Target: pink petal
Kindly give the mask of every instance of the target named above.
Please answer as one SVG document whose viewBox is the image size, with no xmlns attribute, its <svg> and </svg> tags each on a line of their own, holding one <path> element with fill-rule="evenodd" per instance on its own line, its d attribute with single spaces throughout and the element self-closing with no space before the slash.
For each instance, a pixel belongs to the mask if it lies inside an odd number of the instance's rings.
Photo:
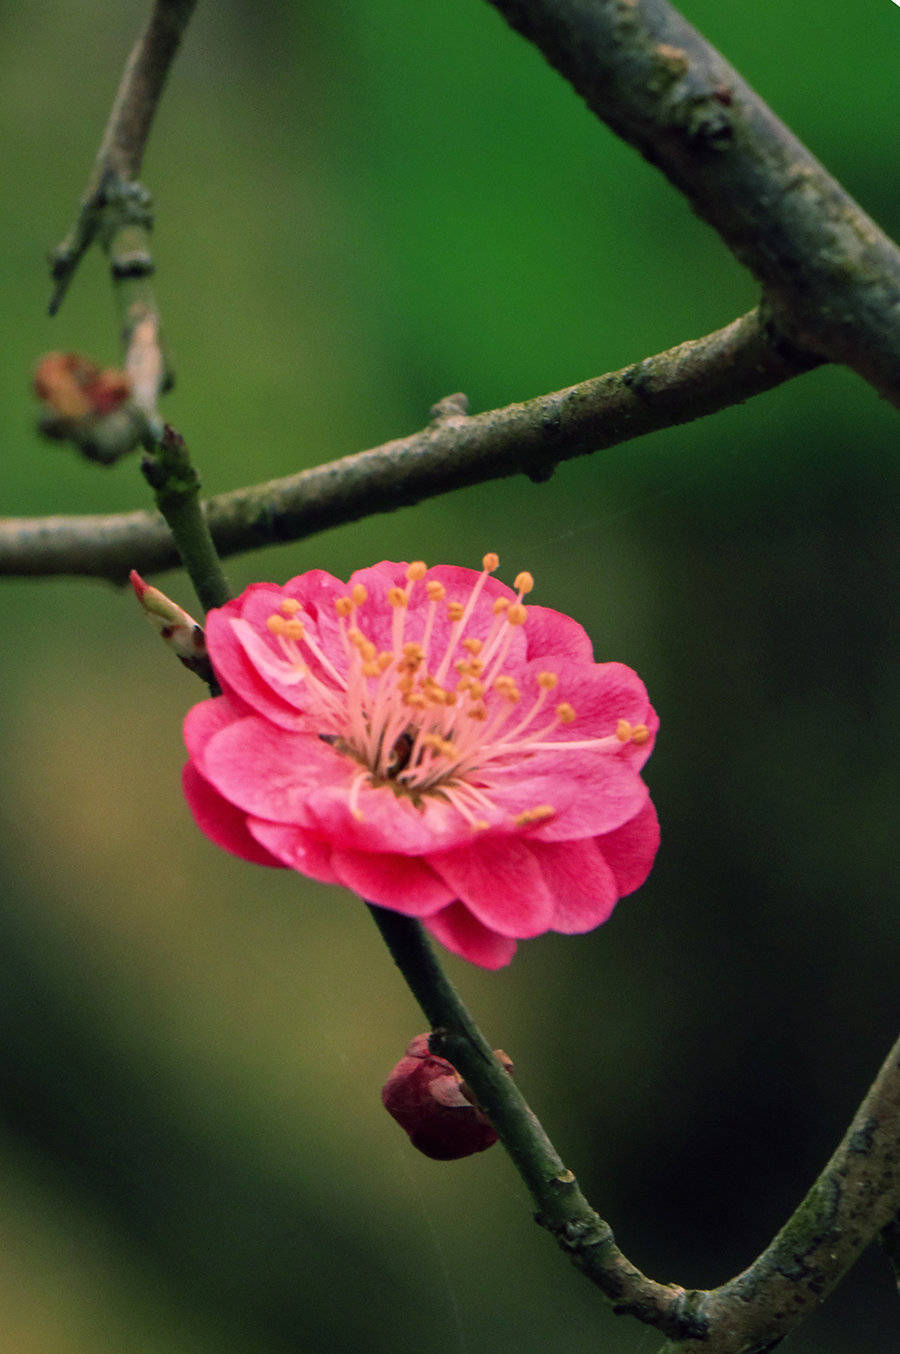
<svg viewBox="0 0 900 1354">
<path fill-rule="evenodd" d="M 593 648 L 589 637 L 583 627 L 569 616 L 546 607 L 529 604 L 527 608 L 527 621 L 524 628 L 529 660 L 550 656 L 569 663 L 593 663 Z"/>
<path fill-rule="evenodd" d="M 282 862 L 255 840 L 248 830 L 245 816 L 214 790 L 200 774 L 192 763 L 188 762 L 183 769 L 183 786 L 186 799 L 197 824 L 207 837 L 220 847 L 248 861 L 274 867 L 282 866 Z"/>
<path fill-rule="evenodd" d="M 337 848 L 332 851 L 331 862 L 339 881 L 368 901 L 411 916 L 427 916 L 447 906 L 455 897 L 452 890 L 422 861 L 412 856 L 376 854 Z"/>
<path fill-rule="evenodd" d="M 615 879 L 620 897 L 630 893 L 644 882 L 652 866 L 660 842 L 660 834 L 656 811 L 649 799 L 643 810 L 616 830 L 601 837 L 597 843 Z"/>
<path fill-rule="evenodd" d="M 646 786 L 621 754 L 575 751 L 543 756 L 537 765 L 554 768 L 541 775 L 532 774 L 517 783 L 514 775 L 495 780 L 491 793 L 499 805 L 513 816 L 537 805 L 549 805 L 557 809 L 554 816 L 538 823 L 529 833 L 529 838 L 549 842 L 594 837 L 613 831 L 629 821 L 644 808 L 649 796 Z"/>
<path fill-rule="evenodd" d="M 516 949 L 515 941 L 490 930 L 475 918 L 462 903 L 456 902 L 424 921 L 426 928 L 445 948 L 471 962 L 492 970 L 506 966 L 512 959 Z"/>
<path fill-rule="evenodd" d="M 591 840 L 543 844 L 534 840 L 530 845 L 556 901 L 552 925 L 554 931 L 571 934 L 589 931 L 607 920 L 620 896 L 616 880 L 597 843 Z"/>
<path fill-rule="evenodd" d="M 270 851 L 280 864 L 325 884 L 335 884 L 340 882 L 330 864 L 331 848 L 328 842 L 301 828 L 248 818 L 247 826 L 254 839 Z"/>
<path fill-rule="evenodd" d="M 468 843 L 472 836 L 472 827 L 454 808 L 444 801 L 429 796 L 418 809 L 407 797 L 395 795 L 389 786 L 364 784 L 359 791 L 355 804 L 359 817 L 350 809 L 350 780 L 357 766 L 344 758 L 349 763 L 344 781 L 335 777 L 331 783 L 318 786 L 309 798 L 309 812 L 319 831 L 335 840 L 362 851 L 422 855 L 434 850 Z"/>
<path fill-rule="evenodd" d="M 203 773 L 220 793 L 251 815 L 269 821 L 313 827 L 308 810 L 309 797 L 325 782 L 346 777 L 346 759 L 336 754 L 331 746 L 312 734 L 288 732 L 255 715 L 235 721 L 212 736 L 205 746 L 202 765 Z"/>
<path fill-rule="evenodd" d="M 225 695 L 202 701 L 188 711 L 184 721 L 183 731 L 186 746 L 190 757 L 202 767 L 206 746 L 212 737 L 238 720 L 246 716 L 246 709 Z"/>
<path fill-rule="evenodd" d="M 552 924 L 555 902 L 529 844 L 518 837 L 492 835 L 487 838 L 477 836 L 464 848 L 429 855 L 428 862 L 446 882 L 457 898 L 487 927 L 509 937 L 526 938 L 545 932 Z"/>
</svg>

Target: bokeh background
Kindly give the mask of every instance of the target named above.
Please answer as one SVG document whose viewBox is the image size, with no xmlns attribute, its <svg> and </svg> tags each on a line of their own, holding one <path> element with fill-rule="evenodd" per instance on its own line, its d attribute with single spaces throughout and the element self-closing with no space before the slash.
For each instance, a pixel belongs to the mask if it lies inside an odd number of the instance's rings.
<svg viewBox="0 0 900 1354">
<path fill-rule="evenodd" d="M 500 1149 L 451 1165 L 419 1158 L 378 1102 L 382 1079 L 422 1023 L 363 908 L 349 895 L 226 858 L 196 833 L 179 794 L 182 714 L 204 692 L 161 648 L 127 593 L 96 582 L 2 580 L 2 938 L 0 960 L 0 1348 L 19 1354 L 266 1354 L 312 1351 L 654 1354 L 656 1333 L 615 1317 L 530 1220 L 529 1200 Z M 473 563 L 496 548 L 506 580 L 526 566 L 538 576 L 537 601 L 575 614 L 594 636 L 598 657 L 625 660 L 644 676 L 663 723 L 648 777 L 664 828 L 652 879 L 592 936 L 528 941 L 510 968 L 492 976 L 450 958 L 447 965 L 491 1040 L 515 1056 L 521 1086 L 628 1254 L 655 1278 L 708 1287 L 744 1267 L 772 1235 L 826 1161 L 891 1042 L 898 1012 L 893 735 L 897 722 L 896 596 L 897 416 L 850 373 L 824 369 L 719 416 L 562 466 L 548 484 L 503 480 L 228 563 L 234 587 L 322 566 L 340 575 L 380 557 Z M 420 428 L 434 400 L 462 388 L 478 411 L 569 384 L 716 328 L 755 304 L 754 284 L 664 180 L 595 120 L 544 61 L 479 0 L 317 0 L 271 5 L 201 4 L 171 78 L 143 170 L 157 202 L 158 292 L 179 378 L 165 412 L 189 440 L 209 493 L 291 472 Z M 28 373 L 42 351 L 68 347 L 116 361 L 116 317 L 100 255 L 87 258 L 57 319 L 47 320 L 44 253 L 68 228 L 145 4 L 134 0 L 21 0 L 0 9 L 2 512 L 9 514 L 115 511 L 148 504 L 136 461 L 101 470 L 36 436 Z M 684 9 L 882 224 L 899 232 L 895 87 L 900 11 L 887 0 L 734 6 L 691 0 Z M 895 1346 L 900 1319 L 887 1263 L 874 1247 L 838 1292 L 786 1345 L 796 1354 L 881 1354 Z M 156 581 L 192 609 L 190 583 L 174 572 Z"/>
</svg>

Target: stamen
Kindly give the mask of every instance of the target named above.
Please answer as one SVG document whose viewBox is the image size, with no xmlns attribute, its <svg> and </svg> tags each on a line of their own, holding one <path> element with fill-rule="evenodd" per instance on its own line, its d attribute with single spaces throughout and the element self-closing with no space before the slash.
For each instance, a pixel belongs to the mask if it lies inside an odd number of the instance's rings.
<svg viewBox="0 0 900 1354">
<path fill-rule="evenodd" d="M 513 821 L 516 826 L 525 826 L 535 822 L 545 820 L 555 815 L 556 811 L 553 806 L 544 804 L 536 806 L 522 812 L 515 817 Z"/>
<path fill-rule="evenodd" d="M 573 723 L 577 717 L 574 708 L 567 702 L 563 702 L 557 706 L 556 711 L 557 716 L 561 723 L 567 725 Z"/>
</svg>

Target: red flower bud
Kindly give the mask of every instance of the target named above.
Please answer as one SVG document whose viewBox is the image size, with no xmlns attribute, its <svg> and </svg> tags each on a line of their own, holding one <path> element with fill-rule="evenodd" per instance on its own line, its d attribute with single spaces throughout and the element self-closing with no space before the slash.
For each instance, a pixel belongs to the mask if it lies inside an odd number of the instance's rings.
<svg viewBox="0 0 900 1354">
<path fill-rule="evenodd" d="M 497 1140 L 497 1135 L 486 1116 L 472 1101 L 471 1093 L 458 1072 L 448 1061 L 429 1052 L 429 1034 L 421 1034 L 410 1041 L 404 1056 L 392 1070 L 382 1090 L 382 1100 L 385 1107 L 407 1133 L 413 1145 L 426 1156 L 438 1160 L 456 1159 L 485 1150 Z"/>
</svg>

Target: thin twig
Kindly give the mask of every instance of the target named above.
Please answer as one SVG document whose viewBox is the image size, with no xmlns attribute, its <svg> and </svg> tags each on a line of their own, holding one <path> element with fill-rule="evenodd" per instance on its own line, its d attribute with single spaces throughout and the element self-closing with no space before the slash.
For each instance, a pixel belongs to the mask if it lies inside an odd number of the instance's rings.
<svg viewBox="0 0 900 1354">
<path fill-rule="evenodd" d="M 587 1203 L 572 1172 L 567 1169 L 522 1094 L 491 1049 L 437 961 L 419 921 L 372 905 L 369 910 L 408 986 L 434 1030 L 433 1050 L 448 1059 L 464 1078 L 485 1110 L 538 1208 L 537 1221 L 549 1230 L 574 1263 L 618 1306 L 665 1333 L 680 1337 L 698 1330 L 691 1315 L 689 1294 L 676 1285 L 662 1285 L 646 1277 L 617 1249 L 610 1226 Z"/>
<path fill-rule="evenodd" d="M 196 4 L 196 0 L 156 0 L 146 27 L 129 56 L 88 183 L 77 219 L 66 238 L 51 254 L 51 271 L 57 285 L 50 305 L 51 315 L 58 309 L 81 258 L 101 229 L 103 209 L 107 207 L 110 185 L 132 183 L 138 177 L 149 132 L 171 65 Z M 149 200 L 144 205 L 149 212 Z"/>
<path fill-rule="evenodd" d="M 53 315 L 59 308 L 80 261 L 93 242 L 98 240 L 107 256 L 120 317 L 125 356 L 124 367 L 131 381 L 130 418 L 107 430 L 104 459 L 108 463 L 127 453 L 143 441 L 158 442 L 163 430 L 156 406 L 160 393 L 173 384 L 171 365 L 165 355 L 159 310 L 151 281 L 154 266 L 149 243 L 153 224 L 151 195 L 137 180 L 150 128 L 172 63 L 197 0 L 156 0 L 149 20 L 127 63 L 77 217 L 65 240 L 50 254 L 50 270 L 55 284 L 49 312 Z"/>
<path fill-rule="evenodd" d="M 900 251 L 774 114 L 719 53 L 664 0 L 489 0 L 519 32 L 531 40 L 609 126 L 663 172 L 761 283 L 778 327 L 797 346 L 853 368 L 893 403 L 900 405 Z"/>
<path fill-rule="evenodd" d="M 317 532 L 379 512 L 387 512 L 457 488 L 522 473 L 536 480 L 549 479 L 558 463 L 715 412 L 767 390 L 815 366 L 818 362 L 774 340 L 760 311 L 754 310 L 722 329 L 622 369 L 551 394 L 475 416 L 466 416 L 464 401 L 450 399 L 435 407 L 433 422 L 420 433 L 281 479 L 218 496 L 206 503 L 207 518 L 220 555 L 226 556 L 258 547 L 303 539 Z M 7 519 L 0 522 L 0 574 L 30 575 L 81 574 L 123 583 L 132 567 L 148 573 L 174 567 L 179 559 L 164 523 L 150 514 L 137 512 L 123 515 Z"/>
<path fill-rule="evenodd" d="M 893 1048 L 841 1143 L 810 1192 L 768 1248 L 745 1272 L 711 1292 L 686 1290 L 674 1284 L 662 1285 L 642 1274 L 615 1245 L 611 1228 L 590 1206 L 515 1084 L 511 1081 L 440 966 L 418 920 L 369 905 L 372 916 L 411 991 L 434 1030 L 433 1045 L 461 1073 L 491 1121 L 538 1208 L 537 1221 L 548 1229 L 576 1266 L 604 1292 L 618 1314 L 630 1314 L 669 1337 L 664 1354 L 747 1354 L 769 1348 L 806 1316 L 838 1282 L 866 1246 L 897 1214 L 900 1198 L 900 1043 Z"/>
</svg>

